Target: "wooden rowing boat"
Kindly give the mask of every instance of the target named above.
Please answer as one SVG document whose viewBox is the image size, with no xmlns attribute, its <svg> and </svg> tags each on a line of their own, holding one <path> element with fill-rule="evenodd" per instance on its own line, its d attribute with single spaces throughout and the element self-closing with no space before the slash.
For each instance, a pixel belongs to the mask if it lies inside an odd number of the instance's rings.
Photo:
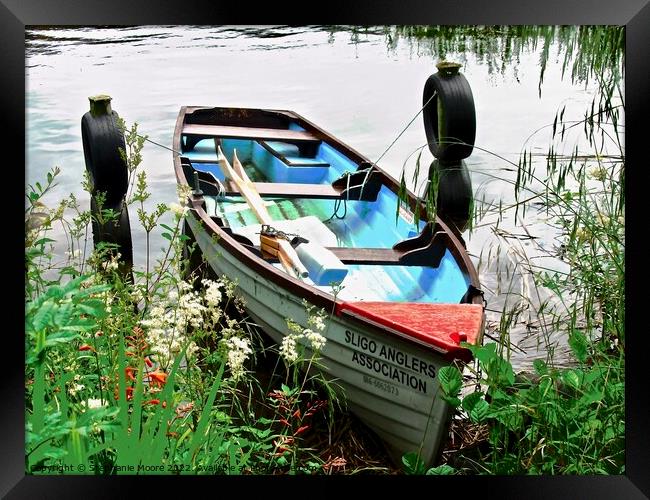
<svg viewBox="0 0 650 500">
<path fill-rule="evenodd" d="M 303 301 L 332 312 L 323 336 L 328 340 L 320 353 L 323 375 L 336 381 L 351 408 L 384 442 L 398 461 L 405 452 L 416 451 L 428 464 L 433 463 L 448 425 L 449 408 L 439 392 L 438 370 L 456 360 L 467 362 L 472 356 L 461 342 L 481 343 L 484 324 L 483 301 L 477 274 L 459 234 L 440 218 L 427 222 L 425 204 L 409 191 L 406 203 L 398 209 L 399 182 L 357 152 L 300 115 L 290 111 L 215 107 L 182 107 L 178 116 L 173 141 L 175 174 L 179 185 L 192 187 L 191 208 L 186 219 L 187 228 L 213 272 L 236 279 L 250 316 L 279 344 L 287 333 L 287 317 L 307 328 L 307 314 Z M 296 245 L 275 237 L 278 231 L 297 235 L 309 242 Z M 294 264 L 283 261 L 283 248 L 291 251 Z M 261 231 L 262 224 L 273 227 L 275 233 Z M 294 272 L 301 264 L 308 272 Z"/>
</svg>

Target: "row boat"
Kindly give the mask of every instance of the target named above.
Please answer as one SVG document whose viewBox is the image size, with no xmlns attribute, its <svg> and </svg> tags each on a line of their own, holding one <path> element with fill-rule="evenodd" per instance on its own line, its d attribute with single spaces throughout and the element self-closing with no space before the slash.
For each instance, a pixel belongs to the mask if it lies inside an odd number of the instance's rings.
<svg viewBox="0 0 650 500">
<path fill-rule="evenodd" d="M 179 186 L 191 192 L 184 228 L 213 274 L 236 280 L 248 313 L 278 345 L 288 333 L 287 319 L 308 328 L 307 304 L 329 312 L 318 368 L 347 401 L 349 408 L 381 438 L 398 464 L 405 453 L 416 452 L 427 465 L 436 461 L 448 425 L 451 409 L 442 396 L 438 374 L 443 367 L 472 359 L 466 344 L 480 344 L 485 321 L 483 300 L 477 273 L 461 238 L 471 196 L 471 185 L 463 160 L 472 152 L 475 130 L 475 111 L 470 87 L 456 64 L 442 63 L 425 84 L 422 109 L 426 135 L 439 181 L 436 215 L 431 215 L 426 202 L 404 188 L 402 184 L 364 156 L 294 111 L 201 106 L 181 107 L 173 135 L 174 171 Z M 121 214 L 119 224 L 93 225 L 94 240 L 114 243 L 123 257 L 125 275 L 131 273 L 132 249 L 125 198 L 128 186 L 128 168 L 118 149 L 124 149 L 124 138 L 108 95 L 90 97 L 91 110 L 81 118 L 85 160 L 93 192 L 107 192 L 106 204 Z M 313 354 L 309 343 L 303 345 L 307 358 Z"/>
<path fill-rule="evenodd" d="M 416 452 L 429 464 L 435 460 L 449 422 L 449 406 L 442 398 L 437 374 L 443 366 L 472 359 L 469 351 L 462 343 L 481 343 L 484 324 L 483 302 L 478 277 L 459 233 L 439 217 L 427 221 L 425 203 L 409 191 L 400 203 L 399 182 L 356 151 L 295 112 L 283 110 L 190 106 L 180 109 L 173 138 L 175 175 L 179 184 L 192 191 L 185 227 L 213 272 L 236 280 L 249 314 L 276 343 L 287 334 L 287 318 L 307 328 L 305 302 L 331 312 L 324 335 L 328 341 L 319 353 L 321 373 L 334 381 L 353 412 L 381 437 L 395 460 L 408 452 Z M 278 241 L 293 250 L 299 268 L 283 260 Z M 259 218 L 255 206 L 263 207 L 264 221 Z M 309 357 L 311 347 L 308 343 L 303 346 Z"/>
</svg>

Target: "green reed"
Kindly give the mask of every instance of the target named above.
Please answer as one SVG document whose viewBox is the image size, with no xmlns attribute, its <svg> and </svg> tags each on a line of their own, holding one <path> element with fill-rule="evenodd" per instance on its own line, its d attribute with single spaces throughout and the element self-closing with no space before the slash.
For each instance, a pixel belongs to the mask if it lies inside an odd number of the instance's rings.
<svg viewBox="0 0 650 500">
<path fill-rule="evenodd" d="M 515 180 L 503 179 L 514 187 L 515 203 L 507 206 L 475 200 L 473 228 L 497 221 L 495 230 L 507 244 L 523 237 L 536 241 L 523 221 L 532 210 L 537 217 L 544 217 L 557 233 L 558 246 L 541 253 L 567 264 L 565 272 L 535 264 L 520 247 L 509 244 L 521 261 L 512 272 L 524 271 L 532 275 L 534 297 L 519 297 L 518 305 L 505 307 L 500 316 L 497 343 L 471 347 L 475 360 L 465 377 L 455 365 L 440 370 L 439 377 L 444 396 L 466 423 L 486 430 L 488 438 L 450 456 L 447 463 L 427 471 L 411 455 L 405 456 L 405 471 L 412 473 L 451 474 L 621 474 L 625 472 L 625 272 L 625 198 L 624 97 L 621 81 L 624 75 L 624 29 L 620 27 L 493 26 L 489 27 L 392 27 L 386 31 L 389 46 L 395 46 L 401 39 L 440 58 L 470 51 L 495 71 L 506 72 L 521 54 L 537 49 L 540 57 L 540 93 L 549 60 L 560 59 L 563 75 L 575 82 L 596 82 L 597 92 L 582 117 L 568 117 L 563 106 L 543 131 L 551 131 L 546 154 L 533 153 L 532 148 L 523 149 L 517 163 L 510 162 L 503 168 L 515 172 Z M 534 360 L 532 373 L 515 374 L 509 359 L 510 331 L 524 309 L 535 318 L 550 349 L 550 331 L 564 335 L 572 356 L 568 367 L 556 367 L 552 348 L 545 359 Z M 519 222 L 523 235 L 512 235 L 498 228 L 498 224 L 507 214 Z M 501 246 L 483 250 L 480 263 L 501 257 Z"/>
</svg>

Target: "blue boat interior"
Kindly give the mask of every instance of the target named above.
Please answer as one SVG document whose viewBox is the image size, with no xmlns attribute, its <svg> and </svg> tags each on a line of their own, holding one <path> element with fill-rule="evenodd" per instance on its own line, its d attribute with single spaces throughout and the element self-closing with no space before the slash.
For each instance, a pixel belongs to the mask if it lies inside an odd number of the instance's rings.
<svg viewBox="0 0 650 500">
<path fill-rule="evenodd" d="M 398 197 L 383 184 L 375 201 L 299 198 L 265 197 L 264 202 L 272 218 L 278 221 L 278 229 L 300 235 L 328 247 L 357 248 L 392 248 L 396 243 L 418 235 L 424 229 L 425 221 L 414 222 L 411 213 L 403 209 L 398 210 Z M 350 301 L 375 301 L 449 303 L 459 303 L 467 291 L 471 280 L 461 269 L 450 251 L 446 249 L 437 266 L 360 264 L 346 264 L 347 274 L 340 284 L 339 298 Z M 250 179 L 254 182 L 311 184 L 330 184 L 348 172 L 357 171 L 357 164 L 323 140 L 313 144 L 297 144 L 283 141 L 221 138 L 220 147 L 231 163 L 235 151 Z M 226 220 L 232 231 L 259 242 L 259 221 L 242 196 L 206 196 L 206 209 L 210 215 Z M 182 155 L 189 159 L 194 169 L 210 173 L 222 182 L 226 180 L 219 166 L 214 138 L 202 139 L 187 150 L 187 136 L 182 136 Z M 329 293 L 333 292 L 332 286 L 309 283 Z M 289 129 L 304 130 L 296 124 L 291 124 Z"/>
</svg>

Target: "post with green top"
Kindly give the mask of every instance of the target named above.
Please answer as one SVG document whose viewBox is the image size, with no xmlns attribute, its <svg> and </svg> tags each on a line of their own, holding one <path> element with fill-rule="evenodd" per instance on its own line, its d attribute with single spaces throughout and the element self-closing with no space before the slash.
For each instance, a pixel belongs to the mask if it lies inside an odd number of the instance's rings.
<svg viewBox="0 0 650 500">
<path fill-rule="evenodd" d="M 89 180 L 92 187 L 90 208 L 92 216 L 93 243 L 96 248 L 101 242 L 115 245 L 111 250 L 112 258 L 117 255 L 118 272 L 123 276 L 126 282 L 134 283 L 132 270 L 133 262 L 133 247 L 128 210 L 125 198 L 129 184 L 129 175 L 127 162 L 121 152 L 127 150 L 123 131 L 118 124 L 119 116 L 112 109 L 110 96 L 103 93 L 88 97 L 90 108 L 82 117 L 81 125 L 84 156 Z M 105 218 L 101 216 L 104 209 L 111 209 L 117 218 Z M 102 206 L 97 203 L 96 192 L 105 194 Z"/>
<path fill-rule="evenodd" d="M 90 112 L 93 117 L 100 116 L 106 114 L 111 114 L 112 112 L 111 104 L 110 103 L 112 99 L 109 95 L 103 94 L 92 96 L 89 97 L 90 105 Z"/>
<path fill-rule="evenodd" d="M 446 61 L 441 61 L 436 64 L 436 67 L 442 76 L 449 77 L 459 74 L 459 69 L 463 66 L 459 63 L 452 62 Z"/>
</svg>

